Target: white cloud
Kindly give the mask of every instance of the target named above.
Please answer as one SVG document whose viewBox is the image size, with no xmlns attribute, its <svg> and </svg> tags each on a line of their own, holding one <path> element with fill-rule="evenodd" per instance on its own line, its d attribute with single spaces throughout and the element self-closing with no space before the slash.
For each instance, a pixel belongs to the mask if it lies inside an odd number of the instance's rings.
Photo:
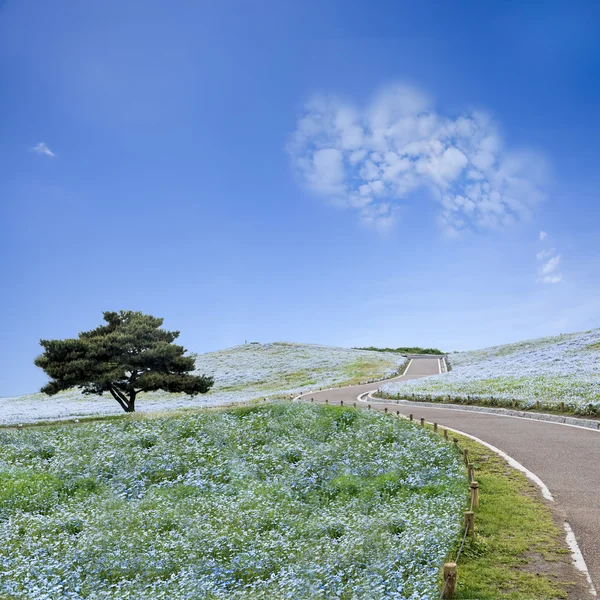
<svg viewBox="0 0 600 600">
<path fill-rule="evenodd" d="M 548 250 L 543 250 L 537 253 L 536 256 L 537 260 L 545 260 L 545 259 L 550 257 L 551 256 L 555 253 L 555 249 L 553 248 Z"/>
<path fill-rule="evenodd" d="M 540 270 L 541 274 L 544 275 L 554 272 L 557 268 L 560 263 L 560 255 L 558 255 L 552 258 L 551 258 L 544 264 L 542 266 Z"/>
<path fill-rule="evenodd" d="M 537 283 L 552 284 L 560 283 L 563 279 L 562 273 L 556 273 L 561 261 L 561 256 L 554 253 L 556 252 L 554 248 L 540 251 L 536 255 L 536 259 L 539 261 L 546 261 L 539 267 Z"/>
<path fill-rule="evenodd" d="M 540 278 L 538 278 L 538 282 L 548 284 L 554 284 L 559 283 L 561 282 L 563 278 L 562 274 L 557 274 L 559 275 L 547 275 Z"/>
<path fill-rule="evenodd" d="M 56 156 L 44 142 L 41 142 L 31 149 L 36 153 L 50 157 L 54 157 Z"/>
<path fill-rule="evenodd" d="M 307 181 L 312 189 L 317 192 L 328 195 L 335 195 L 344 192 L 344 178 L 343 157 L 340 150 L 332 148 L 318 150 L 314 153 L 310 164 L 305 173 Z"/>
<path fill-rule="evenodd" d="M 541 157 L 532 153 L 504 150 L 493 121 L 481 112 L 472 111 L 455 118 L 449 118 L 436 111 L 424 92 L 409 86 L 401 85 L 383 89 L 366 109 L 360 110 L 345 103 L 321 97 L 307 104 L 288 145 L 288 150 L 298 171 L 311 190 L 332 200 L 338 205 L 355 209 L 365 222 L 375 226 L 381 221 L 388 227 L 395 221 L 399 204 L 404 202 L 418 189 L 427 189 L 440 206 L 439 221 L 446 233 L 458 236 L 462 231 L 504 227 L 529 216 L 533 207 L 544 198 L 545 164 Z"/>
<path fill-rule="evenodd" d="M 547 236 L 547 232 L 543 231 L 540 231 L 539 236 L 540 241 L 544 241 L 545 240 Z"/>
</svg>

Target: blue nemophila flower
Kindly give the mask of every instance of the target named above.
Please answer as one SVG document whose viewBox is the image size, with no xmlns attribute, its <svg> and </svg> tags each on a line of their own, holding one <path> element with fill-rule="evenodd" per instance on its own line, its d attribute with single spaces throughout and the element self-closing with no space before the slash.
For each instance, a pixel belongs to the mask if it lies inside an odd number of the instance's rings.
<svg viewBox="0 0 600 600">
<path fill-rule="evenodd" d="M 0 465 L 0 593 L 22 599 L 136 598 L 317 598 L 350 597 L 359 599 L 435 597 L 438 568 L 460 528 L 460 515 L 466 489 L 462 465 L 442 441 L 407 423 L 377 413 L 360 413 L 341 428 L 346 411 L 304 404 L 275 404 L 247 410 L 164 419 L 2 432 L 3 461 Z M 51 442 L 54 455 L 45 458 L 33 451 Z M 27 485 L 29 496 L 18 493 L 18 485 Z M 141 449 L 139 439 L 153 439 Z"/>
<path fill-rule="evenodd" d="M 583 333 L 571 334 L 494 347 L 478 351 L 454 353 L 449 356 L 453 370 L 446 374 L 398 383 L 383 384 L 380 389 L 387 394 L 416 395 L 420 397 L 430 396 L 442 400 L 448 396 L 460 401 L 469 398 L 494 406 L 512 406 L 514 400 L 519 408 L 531 409 L 535 407 L 553 409 L 557 404 L 564 403 L 565 408 L 583 415 L 600 415 L 600 328 Z"/>
<path fill-rule="evenodd" d="M 402 356 L 392 353 L 366 351 L 307 344 L 275 343 L 271 344 L 250 344 L 196 356 L 196 373 L 214 376 L 215 385 L 208 393 L 194 398 L 157 392 L 140 395 L 138 411 L 159 411 L 183 408 L 195 408 L 290 394 L 322 387 L 326 388 L 345 382 L 358 374 L 377 373 L 378 379 L 387 377 L 395 373 L 405 360 Z M 60 393 L 50 398 L 42 394 L 0 399 L 0 423 L 9 424 L 72 418 L 84 415 L 100 415 L 119 414 L 119 408 L 111 397 L 82 396 L 78 391 Z M 143 446 L 152 444 L 152 438 L 139 438 L 130 442 Z"/>
</svg>

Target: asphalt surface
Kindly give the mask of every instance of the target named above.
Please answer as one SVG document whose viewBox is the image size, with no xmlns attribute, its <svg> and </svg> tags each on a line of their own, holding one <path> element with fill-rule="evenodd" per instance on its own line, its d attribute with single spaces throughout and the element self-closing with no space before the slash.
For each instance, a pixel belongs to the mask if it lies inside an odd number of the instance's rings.
<svg viewBox="0 0 600 600">
<path fill-rule="evenodd" d="M 515 459 L 540 478 L 549 489 L 555 500 L 555 508 L 572 527 L 596 589 L 600 591 L 600 432 L 548 422 L 477 412 L 399 404 L 392 401 L 369 401 L 373 409 L 382 409 L 386 406 L 405 415 L 412 413 L 416 420 L 422 418 L 473 435 L 495 446 Z M 308 393 L 304 397 L 314 397 L 315 401 L 338 403 L 342 400 L 349 404 L 356 401 L 359 394 L 377 389 L 377 383 Z M 413 359 L 405 375 L 390 381 L 402 381 L 439 373 L 439 360 L 432 358 Z"/>
</svg>

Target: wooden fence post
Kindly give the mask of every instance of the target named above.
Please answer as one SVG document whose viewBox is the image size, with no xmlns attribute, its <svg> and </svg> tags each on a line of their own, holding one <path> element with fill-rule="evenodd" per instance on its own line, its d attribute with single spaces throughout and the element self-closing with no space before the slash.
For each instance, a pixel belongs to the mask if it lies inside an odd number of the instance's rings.
<svg viewBox="0 0 600 600">
<path fill-rule="evenodd" d="M 423 418 L 421 418 L 420 421 L 422 427 L 426 426 L 425 425 L 425 419 Z"/>
<path fill-rule="evenodd" d="M 472 506 L 474 507 L 478 507 L 479 503 L 479 486 L 478 482 L 474 481 L 472 481 L 470 485 L 471 492 L 472 498 Z"/>
<path fill-rule="evenodd" d="M 468 473 L 469 481 L 474 481 L 474 467 L 473 463 L 469 462 L 467 466 L 468 468 Z"/>
<path fill-rule="evenodd" d="M 466 464 L 468 467 L 469 461 L 469 453 L 468 449 L 464 449 L 463 452 L 465 462 L 465 466 Z"/>
<path fill-rule="evenodd" d="M 409 414 L 409 420 L 412 421 L 413 421 L 413 414 Z"/>
<path fill-rule="evenodd" d="M 444 436 L 445 440 L 446 440 L 450 439 L 448 437 L 448 430 L 446 429 L 444 429 Z"/>
<path fill-rule="evenodd" d="M 386 406 L 384 409 L 385 414 L 386 413 L 388 413 L 388 409 Z"/>
<path fill-rule="evenodd" d="M 371 407 L 371 404 L 368 404 L 368 408 L 370 411 Z"/>
<path fill-rule="evenodd" d="M 354 408 L 356 408 L 357 404 L 356 406 L 356 402 L 353 403 Z"/>
<path fill-rule="evenodd" d="M 434 433 L 437 433 L 438 431 L 438 424 L 436 423 L 433 424 L 433 429 Z"/>
<path fill-rule="evenodd" d="M 474 512 L 470 510 L 469 511 L 465 511 L 464 516 L 464 524 L 467 529 L 467 533 L 472 537 L 474 537 Z"/>
<path fill-rule="evenodd" d="M 344 404 L 343 400 L 340 401 L 340 406 L 343 406 Z"/>
<path fill-rule="evenodd" d="M 328 404 L 329 400 L 328 402 L 328 399 L 325 399 L 325 403 Z"/>
<path fill-rule="evenodd" d="M 444 588 L 443 599 L 448 600 L 454 598 L 456 592 L 457 576 L 457 568 L 456 563 L 445 563 L 443 571 L 444 584 Z"/>
</svg>

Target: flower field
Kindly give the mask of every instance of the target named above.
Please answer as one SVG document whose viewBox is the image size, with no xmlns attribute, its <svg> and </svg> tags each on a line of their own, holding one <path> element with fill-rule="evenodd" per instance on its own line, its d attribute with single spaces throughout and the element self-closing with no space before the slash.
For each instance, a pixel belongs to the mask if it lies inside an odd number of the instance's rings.
<svg viewBox="0 0 600 600">
<path fill-rule="evenodd" d="M 453 449 L 439 438 L 407 422 L 378 413 L 300 403 L 278 402 L 167 418 L 134 417 L 112 422 L 1 430 L 0 491 L 0 595 L 18 599 L 167 599 L 202 598 L 221 599 L 338 598 L 376 600 L 382 598 L 437 599 L 439 568 L 459 532 L 467 488 L 463 468 Z"/>
<path fill-rule="evenodd" d="M 167 394 L 163 392 L 141 394 L 137 410 L 143 412 L 198 407 L 245 401 L 266 396 L 287 395 L 319 387 L 327 387 L 348 383 L 386 378 L 395 373 L 405 360 L 402 356 L 385 353 L 305 344 L 274 343 L 270 344 L 247 344 L 216 352 L 196 355 L 196 373 L 215 376 L 215 384 L 210 393 L 192 398 L 179 394 Z M 121 409 L 110 396 L 85 396 L 74 390 L 49 397 L 39 393 L 9 398 L 0 398 L 0 424 L 28 423 L 43 420 L 54 420 L 84 416 L 120 414 Z"/>
<path fill-rule="evenodd" d="M 493 406 L 513 406 L 523 409 L 535 408 L 551 411 L 567 411 L 582 415 L 600 415 L 600 328 L 590 331 L 538 339 L 469 352 L 450 353 L 449 358 L 452 369 L 449 373 L 417 380 L 385 384 L 380 389 L 384 394 L 410 396 L 414 394 L 419 398 L 430 396 L 439 402 L 449 397 L 456 401 L 481 403 Z"/>
</svg>

